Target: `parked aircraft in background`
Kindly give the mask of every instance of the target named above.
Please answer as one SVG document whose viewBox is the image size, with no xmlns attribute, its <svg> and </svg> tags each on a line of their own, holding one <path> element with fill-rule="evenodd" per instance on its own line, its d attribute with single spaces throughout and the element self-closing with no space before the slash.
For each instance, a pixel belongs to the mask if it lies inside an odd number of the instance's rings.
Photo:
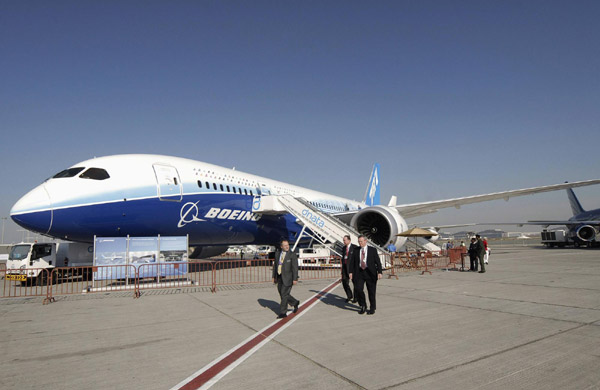
<svg viewBox="0 0 600 390">
<path fill-rule="evenodd" d="M 574 192 L 571 188 L 567 188 L 567 193 L 573 216 L 567 220 L 547 220 L 529 221 L 526 223 L 514 223 L 517 225 L 538 225 L 548 227 L 554 225 L 565 225 L 569 231 L 568 237 L 574 241 L 576 245 L 586 244 L 592 246 L 599 244 L 600 218 L 600 209 L 596 209 L 588 211 L 584 210 Z"/>
<path fill-rule="evenodd" d="M 380 176 L 378 163 L 373 169 L 364 201 L 359 202 L 223 167 L 187 159 L 156 155 L 115 155 L 83 161 L 53 176 L 22 197 L 11 209 L 11 218 L 22 227 L 47 236 L 73 241 L 92 242 L 95 236 L 105 237 L 122 236 L 188 235 L 190 246 L 196 246 L 192 258 L 207 257 L 222 253 L 231 245 L 273 245 L 283 237 L 294 241 L 303 229 L 292 214 L 274 215 L 253 213 L 253 202 L 259 201 L 262 195 L 291 195 L 296 198 L 304 198 L 320 212 L 334 215 L 366 236 L 376 244 L 384 246 L 393 240 L 398 248 L 407 240 L 395 235 L 408 229 L 405 219 L 433 212 L 439 209 L 492 200 L 582 186 L 598 184 L 600 180 L 589 180 L 443 200 L 397 205 L 395 196 L 387 206 L 379 204 Z"/>
</svg>

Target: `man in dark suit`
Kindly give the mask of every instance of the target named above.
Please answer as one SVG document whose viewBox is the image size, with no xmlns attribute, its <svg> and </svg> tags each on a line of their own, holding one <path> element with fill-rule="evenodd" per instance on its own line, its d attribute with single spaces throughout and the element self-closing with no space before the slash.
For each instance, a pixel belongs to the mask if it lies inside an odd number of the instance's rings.
<svg viewBox="0 0 600 390">
<path fill-rule="evenodd" d="M 275 260 L 273 266 L 273 282 L 277 284 L 278 290 L 281 299 L 279 316 L 276 318 L 283 318 L 287 317 L 286 311 L 287 313 L 288 304 L 294 306 L 293 313 L 296 313 L 298 309 L 299 301 L 291 295 L 292 286 L 297 284 L 298 276 L 298 260 L 297 255 L 289 250 L 289 241 L 285 239 L 281 241 L 280 248 L 275 254 Z"/>
<path fill-rule="evenodd" d="M 352 289 L 350 286 L 349 268 L 349 264 L 352 260 L 354 251 L 359 247 L 351 243 L 351 239 L 349 235 L 345 235 L 343 239 L 344 246 L 342 250 L 341 277 L 342 284 L 347 297 L 346 301 L 347 303 L 351 301 L 355 303 L 357 302 L 356 298 L 353 294 Z"/>
<path fill-rule="evenodd" d="M 361 308 L 358 314 L 363 314 L 366 312 L 371 315 L 375 313 L 376 307 L 376 286 L 377 282 L 382 276 L 382 267 L 379 256 L 375 248 L 367 246 L 367 240 L 364 235 L 360 235 L 358 239 L 360 247 L 355 250 L 353 256 L 349 269 L 349 276 L 354 282 L 354 293 Z M 366 300 L 364 292 L 364 286 L 365 282 L 367 286 L 370 308 L 367 312 L 366 308 Z"/>
<path fill-rule="evenodd" d="M 477 240 L 475 237 L 471 238 L 471 242 L 468 251 L 470 259 L 470 267 L 469 271 L 476 272 L 478 269 L 479 257 L 478 259 L 479 252 L 477 246 Z"/>
<path fill-rule="evenodd" d="M 479 234 L 476 234 L 476 240 L 477 238 L 476 247 L 478 254 L 480 265 L 480 269 L 479 273 L 484 273 L 486 272 L 484 262 L 485 251 L 485 247 L 483 242 Z"/>
</svg>

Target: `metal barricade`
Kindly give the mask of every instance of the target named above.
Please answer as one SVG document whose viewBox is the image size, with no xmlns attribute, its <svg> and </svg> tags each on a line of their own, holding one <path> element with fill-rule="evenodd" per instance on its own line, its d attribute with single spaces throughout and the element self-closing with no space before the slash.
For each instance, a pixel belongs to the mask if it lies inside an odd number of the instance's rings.
<svg viewBox="0 0 600 390">
<path fill-rule="evenodd" d="M 214 281 L 213 262 L 209 261 L 196 261 L 194 262 L 172 262 L 141 264 L 137 269 L 137 291 L 139 296 L 140 290 L 191 287 L 210 287 L 214 292 Z"/>
<path fill-rule="evenodd" d="M 56 296 L 78 294 L 84 294 L 100 292 L 112 292 L 131 291 L 134 297 L 138 297 L 137 290 L 137 278 L 135 266 L 130 265 L 105 265 L 101 266 L 73 267 L 65 267 L 55 268 L 52 272 L 52 283 L 49 288 L 48 299 L 50 302 L 54 300 Z"/>
<path fill-rule="evenodd" d="M 328 264 L 321 264 L 309 265 L 305 264 L 299 268 L 299 280 L 331 279 L 337 278 L 341 278 L 341 268 L 340 261 L 338 256 L 330 256 Z"/>
<path fill-rule="evenodd" d="M 74 266 L 72 267 L 61 267 L 53 269 L 51 273 L 51 284 L 50 284 L 48 297 L 50 301 L 53 301 L 55 296 L 86 293 L 92 290 L 93 286 L 94 269 L 99 267 L 85 266 Z"/>
<path fill-rule="evenodd" d="M 467 252 L 465 247 L 461 247 L 457 248 L 454 248 L 448 249 L 449 265 L 452 265 L 455 269 L 457 265 L 461 265 L 461 270 L 464 270 L 464 259 Z"/>
<path fill-rule="evenodd" d="M 252 260 L 224 260 L 213 262 L 214 281 L 214 286 L 215 292 L 217 286 L 222 285 L 247 284 L 262 283 L 272 282 L 273 259 L 254 259 Z"/>
<path fill-rule="evenodd" d="M 0 298 L 19 297 L 25 297 L 48 296 L 48 289 L 49 275 L 48 270 L 42 268 L 38 269 L 30 268 L 26 270 L 14 269 L 7 269 L 4 267 L 0 269 L 0 281 L 2 284 L 1 294 Z M 37 275 L 36 277 L 28 277 L 28 274 Z"/>
</svg>

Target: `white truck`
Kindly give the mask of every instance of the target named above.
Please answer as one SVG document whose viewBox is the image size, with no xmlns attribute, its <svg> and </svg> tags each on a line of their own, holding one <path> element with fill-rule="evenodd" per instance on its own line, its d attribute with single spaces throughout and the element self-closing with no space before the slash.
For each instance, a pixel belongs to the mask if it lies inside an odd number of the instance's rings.
<svg viewBox="0 0 600 390">
<path fill-rule="evenodd" d="M 6 265 L 6 279 L 20 281 L 24 285 L 36 283 L 40 285 L 45 285 L 52 274 L 53 282 L 60 280 L 64 281 L 75 278 L 87 280 L 92 276 L 91 268 L 78 268 L 93 266 L 93 244 L 65 242 L 51 243 L 22 243 L 16 244 L 11 248 Z M 53 273 L 55 268 L 59 269 Z"/>
</svg>

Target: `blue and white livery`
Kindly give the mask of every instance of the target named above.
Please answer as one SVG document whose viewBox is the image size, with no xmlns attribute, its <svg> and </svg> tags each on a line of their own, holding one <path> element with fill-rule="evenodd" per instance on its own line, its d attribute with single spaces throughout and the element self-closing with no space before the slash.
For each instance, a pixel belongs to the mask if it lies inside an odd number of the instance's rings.
<svg viewBox="0 0 600 390">
<path fill-rule="evenodd" d="M 408 228 L 404 218 L 433 212 L 440 208 L 490 200 L 599 183 L 600 179 L 438 201 L 399 205 L 384 206 L 380 204 L 380 167 L 376 163 L 372 173 L 365 200 L 359 202 L 223 167 L 188 159 L 157 155 L 117 155 L 91 159 L 74 165 L 50 178 L 22 197 L 11 209 L 11 218 L 22 227 L 49 236 L 72 241 L 92 242 L 94 236 L 144 236 L 163 235 L 176 236 L 189 235 L 190 246 L 198 247 L 194 257 L 204 257 L 223 251 L 230 245 L 273 245 L 283 238 L 296 239 L 302 228 L 291 214 L 268 215 L 253 212 L 253 202 L 260 202 L 262 195 L 281 195 L 286 194 L 305 199 L 322 212 L 334 215 L 379 245 L 386 245 L 393 240 L 399 248 L 404 242 L 404 238 L 395 236 Z"/>
</svg>

